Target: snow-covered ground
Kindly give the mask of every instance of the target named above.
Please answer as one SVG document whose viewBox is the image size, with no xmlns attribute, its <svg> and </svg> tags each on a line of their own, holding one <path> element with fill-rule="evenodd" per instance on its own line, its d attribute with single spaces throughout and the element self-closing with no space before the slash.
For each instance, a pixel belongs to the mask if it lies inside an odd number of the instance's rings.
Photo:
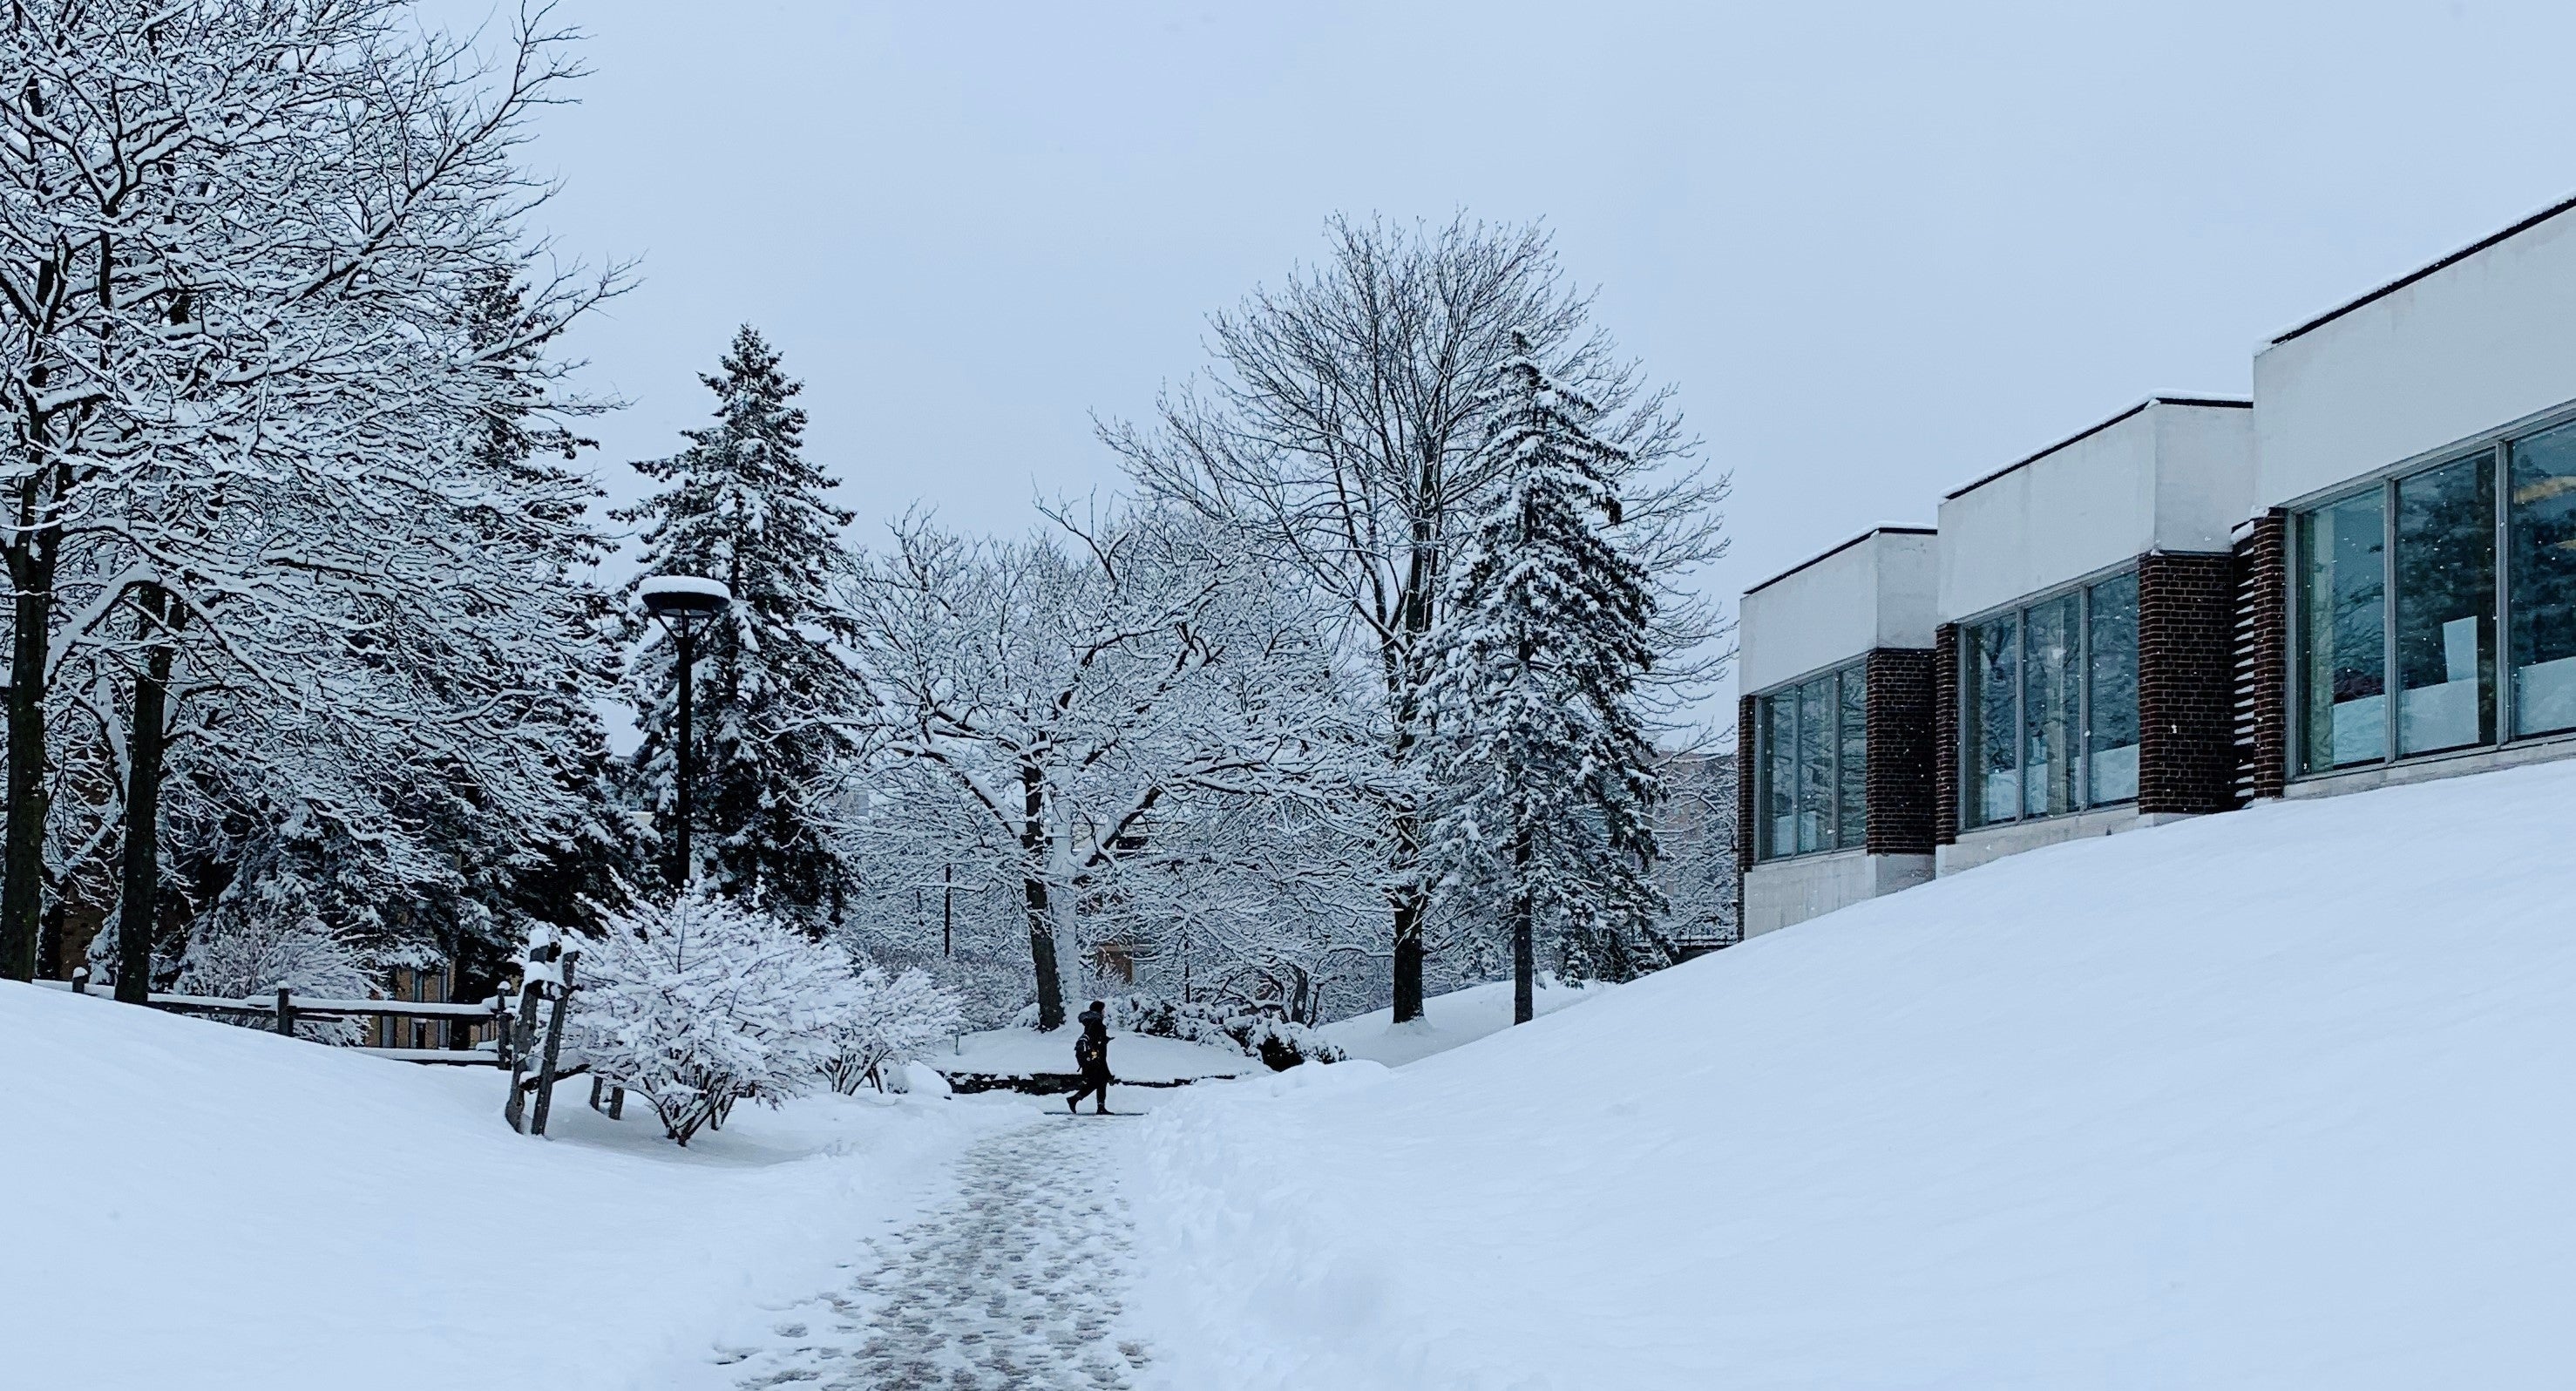
<svg viewBox="0 0 2576 1391">
<path fill-rule="evenodd" d="M 619 1124 L 588 1111 L 582 1079 L 557 1091 L 552 1141 L 514 1136 L 497 1116 L 503 1083 L 498 1073 L 385 1062 L 262 1033 L 0 982 L 1 1188 L 14 1195 L 0 1234 L 0 1384 L 37 1388 L 319 1389 L 375 1384 L 480 1386 L 501 1370 L 514 1385 L 630 1391 L 707 1363 L 749 1310 L 825 1288 L 872 1234 L 945 1200 L 950 1161 L 981 1138 L 1030 1121 L 1028 1099 L 807 1098 L 777 1112 L 748 1107 L 682 1152 L 635 1106 Z"/>
<path fill-rule="evenodd" d="M 1423 1017 L 1400 1026 L 1392 1024 L 1392 1010 L 1382 1009 L 1321 1026 L 1320 1032 L 1354 1058 L 1397 1067 L 1480 1039 L 1512 1026 L 1513 984 L 1505 981 L 1481 984 L 1425 999 Z M 1534 1011 L 1542 1017 L 1602 993 L 1601 987 L 1565 984 L 1542 978 L 1534 992 Z"/>
<path fill-rule="evenodd" d="M 1079 1029 L 1070 1026 L 1050 1034 L 1023 1028 L 1007 1028 L 966 1034 L 951 1048 L 936 1049 L 926 1060 L 943 1072 L 1012 1076 L 1074 1072 L 1073 1047 Z M 1113 1073 L 1122 1080 L 1150 1083 L 1242 1075 L 1263 1070 L 1263 1064 L 1233 1048 L 1218 1048 L 1180 1040 L 1112 1031 L 1109 1057 Z"/>
<path fill-rule="evenodd" d="M 2576 1370 L 2564 1320 L 2576 1287 L 2576 764 L 2559 764 L 2221 816 L 2030 853 L 1749 942 L 1504 1034 L 1392 1071 L 1359 1062 L 1181 1094 L 1145 1122 L 1142 1176 L 1131 1187 L 1145 1262 L 1137 1303 L 1161 1384 L 1176 1388 L 1977 1388 L 2566 1386 Z"/>
</svg>

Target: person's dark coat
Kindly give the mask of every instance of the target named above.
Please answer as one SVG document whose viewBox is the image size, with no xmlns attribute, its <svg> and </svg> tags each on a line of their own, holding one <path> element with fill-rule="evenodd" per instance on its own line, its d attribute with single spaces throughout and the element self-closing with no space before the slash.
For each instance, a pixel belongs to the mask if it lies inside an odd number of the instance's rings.
<svg viewBox="0 0 2576 1391">
<path fill-rule="evenodd" d="M 1077 1065 L 1085 1076 L 1107 1072 L 1108 1033 L 1103 1012 L 1096 1009 L 1087 1009 L 1078 1016 L 1082 1031 L 1075 1048 Z"/>
</svg>

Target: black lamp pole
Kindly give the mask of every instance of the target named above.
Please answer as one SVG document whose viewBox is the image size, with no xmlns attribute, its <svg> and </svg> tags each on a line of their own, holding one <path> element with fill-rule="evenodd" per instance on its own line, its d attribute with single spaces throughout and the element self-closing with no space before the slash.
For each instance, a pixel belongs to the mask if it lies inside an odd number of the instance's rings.
<svg viewBox="0 0 2576 1391">
<path fill-rule="evenodd" d="M 678 719 L 677 856 L 671 873 L 675 889 L 686 890 L 694 865 L 692 853 L 694 759 L 693 702 L 694 623 L 683 613 L 676 622 L 679 679 L 678 684 Z"/>
<path fill-rule="evenodd" d="M 724 585 L 715 581 L 681 575 L 645 578 L 640 587 L 643 605 L 676 639 L 678 664 L 678 733 L 676 806 L 677 820 L 677 855 L 670 872 L 675 889 L 686 890 L 693 873 L 692 834 L 694 823 L 693 787 L 695 758 L 693 730 L 695 621 L 715 616 L 727 606 L 730 596 Z"/>
</svg>

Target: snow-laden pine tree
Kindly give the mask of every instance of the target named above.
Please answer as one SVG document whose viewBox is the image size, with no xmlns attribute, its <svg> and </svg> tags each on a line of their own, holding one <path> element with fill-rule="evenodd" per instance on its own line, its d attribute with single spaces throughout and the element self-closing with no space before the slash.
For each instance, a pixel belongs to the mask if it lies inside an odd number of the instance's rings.
<svg viewBox="0 0 2576 1391">
<path fill-rule="evenodd" d="M 853 749 L 848 720 L 858 689 L 831 645 L 851 635 L 851 621 L 834 601 L 853 566 L 840 534 L 853 517 L 825 496 L 839 482 L 804 456 L 805 412 L 792 403 L 801 386 L 782 372 L 780 355 L 748 324 L 739 330 L 716 373 L 701 378 L 718 399 L 714 424 L 685 432 L 686 449 L 635 467 L 662 487 L 639 506 L 616 515 L 643 524 L 642 576 L 693 575 L 721 580 L 733 594 L 730 609 L 698 635 L 695 662 L 695 799 L 700 865 L 727 895 L 757 894 L 769 909 L 810 922 L 841 892 L 840 870 L 815 805 L 836 767 Z M 641 646 L 628 678 L 645 738 L 637 758 L 647 804 L 664 827 L 678 810 L 676 645 L 638 609 L 627 620 Z"/>
<path fill-rule="evenodd" d="M 1638 971 L 1661 900 L 1651 878 L 1659 788 L 1653 752 L 1634 702 L 1637 682 L 1653 660 L 1654 593 L 1646 570 L 1614 539 L 1622 508 L 1612 485 L 1623 451 L 1587 428 L 1596 408 L 1580 394 L 1547 376 L 1518 335 L 1495 391 L 1497 425 L 1487 447 L 1504 484 L 1480 523 L 1474 547 L 1449 596 L 1450 617 L 1435 634 L 1437 661 L 1425 692 L 1438 729 L 1434 760 L 1445 796 L 1432 839 L 1455 891 L 1479 896 L 1509 934 L 1514 970 L 1516 1023 L 1532 1019 L 1536 943 L 1543 932 L 1552 938 L 1569 975 L 1621 979 Z"/>
</svg>

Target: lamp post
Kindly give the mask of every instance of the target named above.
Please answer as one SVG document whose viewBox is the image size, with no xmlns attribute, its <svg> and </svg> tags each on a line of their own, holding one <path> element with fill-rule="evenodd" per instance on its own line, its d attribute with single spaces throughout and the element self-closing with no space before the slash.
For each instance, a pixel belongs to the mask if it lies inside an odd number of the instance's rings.
<svg viewBox="0 0 2576 1391">
<path fill-rule="evenodd" d="M 639 595 L 646 610 L 675 637 L 678 661 L 677 855 L 671 873 L 675 888 L 686 890 L 694 868 L 692 856 L 694 749 L 692 729 L 694 641 L 697 623 L 717 617 L 730 603 L 729 589 L 719 581 L 693 576 L 651 576 L 639 582 Z"/>
<path fill-rule="evenodd" d="M 915 884 L 917 913 L 919 908 L 921 890 L 933 888 L 941 889 L 943 896 L 943 958 L 953 955 L 953 895 L 959 888 L 975 893 L 991 886 L 983 883 L 961 883 L 955 880 L 953 862 L 943 865 L 943 877 L 941 881 L 919 883 Z"/>
</svg>

